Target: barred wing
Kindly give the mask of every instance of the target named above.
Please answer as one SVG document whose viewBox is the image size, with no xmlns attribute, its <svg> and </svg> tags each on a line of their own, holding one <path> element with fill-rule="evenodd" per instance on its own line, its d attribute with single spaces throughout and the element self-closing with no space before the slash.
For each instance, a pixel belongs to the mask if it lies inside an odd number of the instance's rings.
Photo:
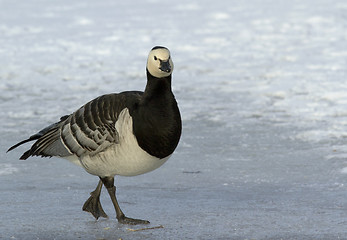
<svg viewBox="0 0 347 240">
<path fill-rule="evenodd" d="M 72 114 L 67 116 L 62 117 L 60 121 L 42 130 L 38 133 L 10 148 L 9 151 L 28 141 L 37 140 L 28 151 L 23 154 L 20 159 L 26 159 L 31 156 L 35 156 L 50 157 L 54 156 L 67 157 L 73 155 L 80 157 L 87 154 L 94 155 L 104 150 L 112 144 L 117 144 L 119 140 L 117 131 L 115 127 L 115 123 L 121 110 L 125 108 L 127 103 L 127 94 L 107 94 L 99 97 L 89 102 Z M 135 95 L 140 96 L 139 91 Z"/>
</svg>

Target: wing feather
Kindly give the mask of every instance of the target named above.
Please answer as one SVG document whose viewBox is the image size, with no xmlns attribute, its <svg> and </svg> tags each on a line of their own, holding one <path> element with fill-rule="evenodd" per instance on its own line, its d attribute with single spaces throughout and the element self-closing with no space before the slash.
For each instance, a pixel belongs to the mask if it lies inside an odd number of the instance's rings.
<svg viewBox="0 0 347 240">
<path fill-rule="evenodd" d="M 8 151 L 12 150 L 20 145 L 30 141 L 36 140 L 29 150 L 22 155 L 20 159 L 26 159 L 31 156 L 53 157 L 52 156 L 68 157 L 72 155 L 76 155 L 80 157 L 87 154 L 93 155 L 103 151 L 110 146 L 119 142 L 119 137 L 115 125 L 119 114 L 127 105 L 126 96 L 123 94 L 107 94 L 99 97 L 89 102 L 70 115 L 63 116 L 60 121 L 49 126 L 38 133 L 23 141 L 11 147 Z"/>
</svg>

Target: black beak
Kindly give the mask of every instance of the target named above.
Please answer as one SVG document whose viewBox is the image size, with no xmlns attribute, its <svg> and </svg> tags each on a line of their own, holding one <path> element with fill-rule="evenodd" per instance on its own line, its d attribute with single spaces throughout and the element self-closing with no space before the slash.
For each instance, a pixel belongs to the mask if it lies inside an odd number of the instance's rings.
<svg viewBox="0 0 347 240">
<path fill-rule="evenodd" d="M 169 60 L 167 61 L 162 61 L 160 62 L 160 66 L 159 68 L 161 71 L 169 73 L 171 70 L 171 68 Z"/>
</svg>

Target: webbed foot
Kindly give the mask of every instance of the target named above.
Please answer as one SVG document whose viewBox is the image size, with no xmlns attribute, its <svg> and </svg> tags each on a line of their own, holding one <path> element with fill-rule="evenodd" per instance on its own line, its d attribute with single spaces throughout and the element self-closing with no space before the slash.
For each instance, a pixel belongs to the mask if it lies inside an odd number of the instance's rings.
<svg viewBox="0 0 347 240">
<path fill-rule="evenodd" d="M 119 223 L 124 224 L 134 225 L 145 224 L 149 224 L 150 222 L 146 220 L 136 219 L 130 218 L 123 215 L 124 216 L 122 216 L 118 218 L 117 218 Z"/>
<path fill-rule="evenodd" d="M 107 214 L 104 211 L 101 205 L 100 200 L 100 194 L 102 186 L 102 182 L 100 180 L 99 183 L 95 191 L 91 192 L 91 195 L 84 204 L 82 210 L 88 212 L 90 212 L 96 219 L 96 220 L 100 217 L 108 218 Z"/>
</svg>

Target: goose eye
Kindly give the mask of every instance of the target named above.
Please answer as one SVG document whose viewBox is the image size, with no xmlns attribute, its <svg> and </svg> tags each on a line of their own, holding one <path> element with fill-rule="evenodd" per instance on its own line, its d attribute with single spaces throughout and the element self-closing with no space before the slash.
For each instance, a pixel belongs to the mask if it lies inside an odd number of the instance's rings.
<svg viewBox="0 0 347 240">
<path fill-rule="evenodd" d="M 157 59 L 157 57 L 155 55 L 154 58 L 155 62 Z"/>
</svg>

